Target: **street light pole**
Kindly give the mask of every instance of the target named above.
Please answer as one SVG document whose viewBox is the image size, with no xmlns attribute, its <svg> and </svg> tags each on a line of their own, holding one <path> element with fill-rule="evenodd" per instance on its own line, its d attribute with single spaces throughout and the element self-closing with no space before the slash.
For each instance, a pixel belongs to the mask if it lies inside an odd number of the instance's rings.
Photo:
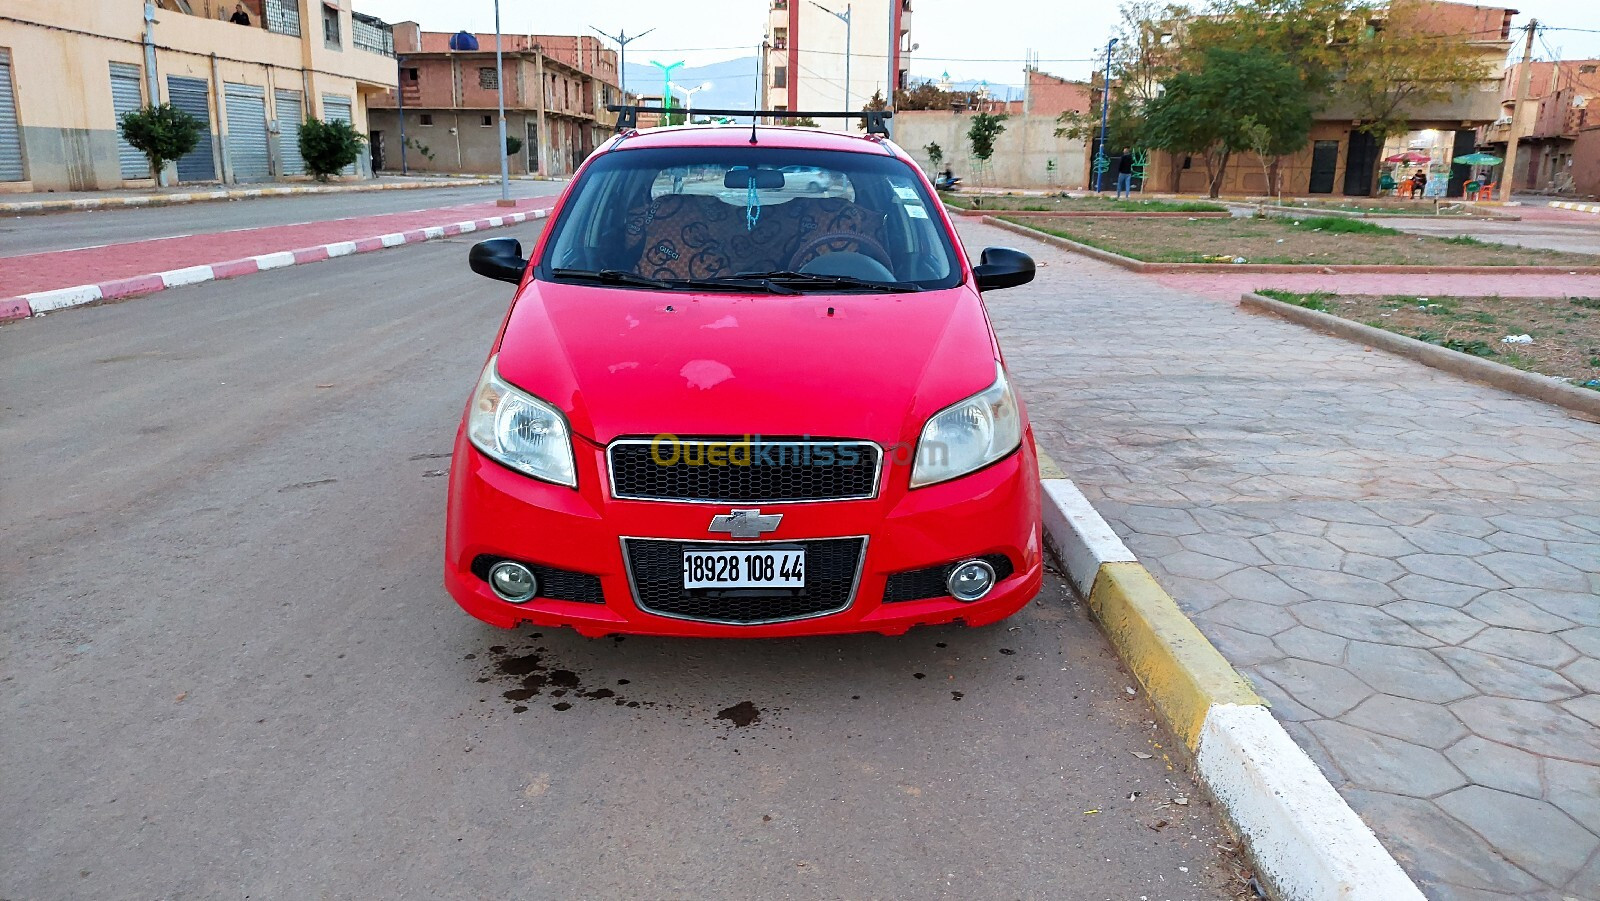
<svg viewBox="0 0 1600 901">
<path fill-rule="evenodd" d="M 509 163 L 507 151 L 507 139 L 505 115 L 503 66 L 499 0 L 494 0 L 497 98 L 498 98 L 498 130 L 501 185 L 501 196 L 496 205 L 501 206 L 515 206 L 509 195 Z"/>
<path fill-rule="evenodd" d="M 684 65 L 684 61 L 667 64 L 652 60 L 651 63 L 663 72 L 663 101 L 662 105 L 664 110 L 670 110 L 672 106 L 671 85 L 671 73 L 676 69 Z M 670 124 L 669 115 L 664 115 L 664 124 Z"/>
<path fill-rule="evenodd" d="M 404 96 L 405 72 L 404 64 L 408 59 L 403 56 L 397 56 L 397 82 L 398 112 L 400 143 L 400 156 L 403 177 L 408 174 L 406 147 Z"/>
<path fill-rule="evenodd" d="M 851 44 L 852 36 L 851 13 L 852 8 L 851 4 L 847 3 L 845 12 L 841 14 L 827 8 L 814 0 L 809 0 L 813 5 L 843 22 L 846 27 L 844 104 L 843 111 L 850 111 L 851 79 Z"/>
<path fill-rule="evenodd" d="M 1109 104 L 1109 87 L 1111 56 L 1112 50 L 1119 38 L 1112 37 L 1108 42 L 1106 52 L 1106 65 L 1102 75 L 1102 94 L 1101 98 L 1102 118 L 1100 133 L 1100 148 L 1099 157 L 1105 160 L 1105 165 L 1096 164 L 1095 190 L 1098 194 L 1102 189 L 1102 180 L 1105 169 L 1109 168 L 1109 158 L 1106 147 Z"/>
<path fill-rule="evenodd" d="M 619 69 L 619 85 L 622 96 L 621 103 L 627 105 L 626 77 L 626 48 L 627 44 L 652 32 L 655 28 L 648 29 L 631 37 L 627 35 L 625 29 L 619 31 L 618 35 L 611 35 L 591 25 L 591 29 L 619 45 L 620 52 Z"/>
<path fill-rule="evenodd" d="M 701 91 L 713 87 L 711 83 L 707 82 L 692 88 L 686 88 L 675 85 L 671 87 L 683 93 L 685 99 L 686 117 L 686 124 L 693 124 L 692 117 L 692 98 L 694 94 Z"/>
</svg>

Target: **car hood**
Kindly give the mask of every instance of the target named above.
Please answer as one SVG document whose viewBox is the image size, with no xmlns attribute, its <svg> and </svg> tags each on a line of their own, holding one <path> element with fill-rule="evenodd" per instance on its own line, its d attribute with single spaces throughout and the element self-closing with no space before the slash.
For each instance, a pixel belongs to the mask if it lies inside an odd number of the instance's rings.
<svg viewBox="0 0 1600 901">
<path fill-rule="evenodd" d="M 928 415 L 993 383 L 996 348 L 981 304 L 969 286 L 915 293 L 777 296 L 660 292 L 533 281 L 527 284 L 508 319 L 498 349 L 499 374 L 509 382 L 564 409 L 576 433 L 602 444 L 620 436 L 768 434 L 871 439 L 883 444 L 915 439 Z"/>
</svg>

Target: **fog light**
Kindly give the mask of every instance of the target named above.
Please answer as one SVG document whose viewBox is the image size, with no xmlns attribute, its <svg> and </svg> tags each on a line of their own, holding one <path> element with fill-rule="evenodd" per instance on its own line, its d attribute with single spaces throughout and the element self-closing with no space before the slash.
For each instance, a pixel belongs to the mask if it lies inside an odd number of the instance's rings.
<svg viewBox="0 0 1600 901">
<path fill-rule="evenodd" d="M 950 595 L 959 601 L 970 602 L 979 600 L 991 590 L 995 581 L 995 571 L 987 562 L 980 560 L 969 560 L 956 566 L 947 579 L 947 589 Z"/>
<path fill-rule="evenodd" d="M 507 602 L 516 603 L 525 603 L 534 597 L 538 589 L 537 578 L 527 567 L 514 561 L 505 560 L 497 563 L 489 570 L 488 581 L 495 594 Z"/>
</svg>

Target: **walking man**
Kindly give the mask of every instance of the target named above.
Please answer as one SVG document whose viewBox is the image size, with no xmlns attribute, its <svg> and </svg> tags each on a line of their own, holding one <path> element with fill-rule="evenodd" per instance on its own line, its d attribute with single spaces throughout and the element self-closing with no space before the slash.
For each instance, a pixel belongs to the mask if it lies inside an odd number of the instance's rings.
<svg viewBox="0 0 1600 901">
<path fill-rule="evenodd" d="M 1117 168 L 1116 197 L 1120 199 L 1124 197 L 1131 199 L 1131 191 L 1133 179 L 1134 158 L 1130 148 L 1124 147 L 1118 159 Z"/>
</svg>

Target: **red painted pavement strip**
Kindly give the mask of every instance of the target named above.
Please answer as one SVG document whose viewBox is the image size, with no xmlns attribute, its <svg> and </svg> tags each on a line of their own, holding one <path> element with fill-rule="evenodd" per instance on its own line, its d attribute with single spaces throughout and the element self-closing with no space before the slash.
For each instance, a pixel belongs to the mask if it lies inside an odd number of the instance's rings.
<svg viewBox="0 0 1600 901">
<path fill-rule="evenodd" d="M 498 208 L 491 202 L 321 222 L 132 242 L 93 248 L 0 257 L 0 298 L 9 298 L 35 292 L 125 280 L 169 270 L 232 261 L 268 253 L 296 251 L 297 262 L 326 258 L 326 251 L 318 247 L 320 255 L 301 260 L 300 251 L 325 244 L 369 238 L 390 233 L 414 232 L 413 241 L 423 238 L 421 229 L 472 220 L 488 225 L 485 213 L 498 218 L 554 205 L 555 196 L 523 199 L 516 208 Z"/>
</svg>

